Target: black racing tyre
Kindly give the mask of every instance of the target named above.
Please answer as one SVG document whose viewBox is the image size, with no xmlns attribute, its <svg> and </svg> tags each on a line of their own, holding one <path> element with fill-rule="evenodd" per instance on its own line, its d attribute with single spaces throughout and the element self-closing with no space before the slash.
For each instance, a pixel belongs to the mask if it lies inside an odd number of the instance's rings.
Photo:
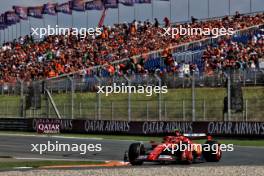
<svg viewBox="0 0 264 176">
<path fill-rule="evenodd" d="M 213 141 L 213 140 L 211 141 L 206 141 L 205 146 L 204 144 L 202 153 L 204 158 L 207 162 L 216 162 L 220 161 L 220 160 L 222 156 L 222 151 L 220 149 L 220 145 L 217 141 Z M 205 148 L 209 149 L 208 148 L 209 145 L 210 149 L 209 151 L 205 151 Z"/>
<path fill-rule="evenodd" d="M 143 155 L 145 152 L 145 150 L 143 144 L 139 143 L 132 143 L 129 148 L 128 154 L 129 162 L 133 165 L 142 165 L 143 163 L 143 161 L 137 160 L 136 160 L 139 155 Z"/>
</svg>

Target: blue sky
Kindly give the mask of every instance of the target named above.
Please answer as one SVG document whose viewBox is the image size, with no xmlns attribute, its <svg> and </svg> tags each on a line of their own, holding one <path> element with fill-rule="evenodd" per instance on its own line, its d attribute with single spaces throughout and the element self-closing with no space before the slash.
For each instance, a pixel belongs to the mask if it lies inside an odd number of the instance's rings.
<svg viewBox="0 0 264 176">
<path fill-rule="evenodd" d="M 120 21 L 127 21 L 129 22 L 133 20 L 135 15 L 137 20 L 151 19 L 152 9 L 150 4 L 139 4 L 134 7 L 127 7 L 120 5 L 119 15 L 120 17 Z M 98 23 L 101 13 L 100 11 L 90 11 L 88 12 L 74 12 L 73 16 L 74 26 L 77 27 L 86 27 L 87 21 L 87 14 L 88 16 L 88 23 L 89 27 L 95 27 Z M 29 6 L 33 6 L 43 4 L 47 2 L 58 2 L 60 3 L 68 1 L 66 0 L 0 0 L 1 5 L 0 9 L 0 13 L 3 13 L 8 10 L 12 9 L 13 5 Z M 171 5 L 172 3 L 172 21 L 186 21 L 188 18 L 188 0 L 172 0 Z M 208 0 L 190 0 L 190 15 L 199 18 L 206 18 L 208 15 L 208 11 L 207 4 Z M 228 8 L 228 0 L 210 0 L 210 17 L 227 15 L 229 11 Z M 170 11 L 170 2 L 164 1 L 160 1 L 156 0 L 154 3 L 154 16 L 160 20 L 162 20 L 165 16 L 169 17 Z M 246 13 L 250 12 L 250 0 L 231 0 L 231 11 L 233 15 L 235 11 L 239 11 L 242 13 Z M 46 25 L 56 25 L 56 17 L 46 15 L 44 20 L 35 19 L 31 18 L 32 27 L 43 27 L 45 23 Z M 105 21 L 106 24 L 110 25 L 117 22 L 118 18 L 118 9 L 109 9 Z M 71 25 L 72 17 L 69 15 L 59 14 L 59 25 L 62 27 L 70 27 Z M 264 0 L 252 0 L 252 7 L 253 11 L 264 11 Z M 22 34 L 28 34 L 29 28 L 28 21 L 23 21 L 21 27 L 22 25 Z M 1 36 L 1 40 L 3 40 L 3 33 Z"/>
</svg>

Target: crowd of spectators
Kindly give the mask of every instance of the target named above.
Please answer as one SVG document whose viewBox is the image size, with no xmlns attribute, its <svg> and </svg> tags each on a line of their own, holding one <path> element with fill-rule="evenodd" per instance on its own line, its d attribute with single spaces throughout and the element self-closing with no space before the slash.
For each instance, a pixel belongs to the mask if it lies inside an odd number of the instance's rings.
<svg viewBox="0 0 264 176">
<path fill-rule="evenodd" d="M 206 74 L 210 75 L 216 72 L 220 73 L 224 71 L 229 69 L 250 70 L 258 70 L 260 67 L 260 62 L 264 62 L 264 35 L 256 34 L 257 35 L 252 35 L 251 39 L 245 43 L 239 42 L 235 42 L 228 40 L 220 40 L 217 47 L 208 46 L 203 55 L 203 59 L 204 63 L 205 71 Z"/>
<path fill-rule="evenodd" d="M 145 53 L 161 49 L 164 49 L 163 55 L 166 66 L 171 66 L 170 71 L 174 72 L 178 71 L 178 64 L 173 59 L 169 48 L 173 46 L 198 40 L 208 37 L 200 35 L 171 37 L 163 35 L 164 31 L 163 26 L 156 18 L 154 23 L 147 21 L 142 22 L 136 21 L 129 23 L 118 24 L 113 26 L 103 26 L 102 35 L 97 37 L 89 36 L 83 39 L 77 36 L 72 35 L 66 36 L 60 35 L 46 36 L 42 41 L 35 41 L 32 36 L 25 36 L 11 42 L 4 43 L 0 50 L 0 84 L 7 82 L 11 83 L 16 82 L 17 78 L 28 81 L 47 78 L 83 70 L 89 71 L 93 66 L 106 65 L 105 67 L 110 74 L 116 73 L 123 74 L 129 71 L 140 73 L 145 73 L 149 71 L 144 68 L 144 62 L 149 58 Z M 242 62 L 252 60 L 250 67 L 257 66 L 257 60 L 255 54 L 262 57 L 263 55 L 263 39 L 257 42 L 251 41 L 248 45 L 232 44 L 222 41 L 219 48 L 208 47 L 204 57 L 206 65 L 206 71 L 215 70 L 227 65 L 225 59 Z M 264 23 L 264 14 L 259 14 L 252 16 L 236 14 L 235 16 L 205 21 L 192 20 L 192 23 L 180 24 L 186 27 L 189 25 L 193 28 L 232 28 L 236 30 L 242 29 Z M 111 65 L 111 62 L 123 59 L 126 58 L 131 58 L 128 63 L 115 66 Z M 172 24 L 166 17 L 164 20 L 166 27 L 172 26 L 177 28 L 179 24 Z M 134 55 L 141 55 L 141 59 L 133 59 Z M 187 64 L 191 67 L 191 70 L 195 70 L 195 66 L 191 64 Z"/>
</svg>

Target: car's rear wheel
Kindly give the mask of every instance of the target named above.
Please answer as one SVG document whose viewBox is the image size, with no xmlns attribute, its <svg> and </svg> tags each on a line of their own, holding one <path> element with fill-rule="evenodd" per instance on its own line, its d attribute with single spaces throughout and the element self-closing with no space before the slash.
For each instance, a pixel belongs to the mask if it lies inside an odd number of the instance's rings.
<svg viewBox="0 0 264 176">
<path fill-rule="evenodd" d="M 205 145 L 204 145 L 202 154 L 203 154 L 204 159 L 208 162 L 216 162 L 220 161 L 220 160 L 222 156 L 222 152 L 220 148 L 220 144 L 216 141 L 206 141 Z"/>
<path fill-rule="evenodd" d="M 133 165 L 142 165 L 143 163 L 143 161 L 139 160 L 137 160 L 138 156 L 142 155 L 146 152 L 145 151 L 143 144 L 139 143 L 134 143 L 130 145 L 128 153 L 129 162 Z"/>
</svg>

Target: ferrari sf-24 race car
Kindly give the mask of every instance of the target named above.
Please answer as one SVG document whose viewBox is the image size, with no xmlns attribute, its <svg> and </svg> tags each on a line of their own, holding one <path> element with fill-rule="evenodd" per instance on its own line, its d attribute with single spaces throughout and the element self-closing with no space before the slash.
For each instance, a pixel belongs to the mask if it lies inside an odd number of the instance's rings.
<svg viewBox="0 0 264 176">
<path fill-rule="evenodd" d="M 132 143 L 129 148 L 129 150 L 125 152 L 124 160 L 129 162 L 132 165 L 141 165 L 145 162 L 158 162 L 162 164 L 169 163 L 175 163 L 190 164 L 196 162 L 219 162 L 222 156 L 222 151 L 220 145 L 217 141 L 213 140 L 211 136 L 207 136 L 207 141 L 203 144 L 194 143 L 191 139 L 191 137 L 196 136 L 202 136 L 206 137 L 206 135 L 204 134 L 195 135 L 181 134 L 177 131 L 175 136 L 168 136 L 164 137 L 162 143 L 157 143 L 153 141 L 150 142 L 150 147 L 145 147 L 143 143 Z"/>
</svg>

